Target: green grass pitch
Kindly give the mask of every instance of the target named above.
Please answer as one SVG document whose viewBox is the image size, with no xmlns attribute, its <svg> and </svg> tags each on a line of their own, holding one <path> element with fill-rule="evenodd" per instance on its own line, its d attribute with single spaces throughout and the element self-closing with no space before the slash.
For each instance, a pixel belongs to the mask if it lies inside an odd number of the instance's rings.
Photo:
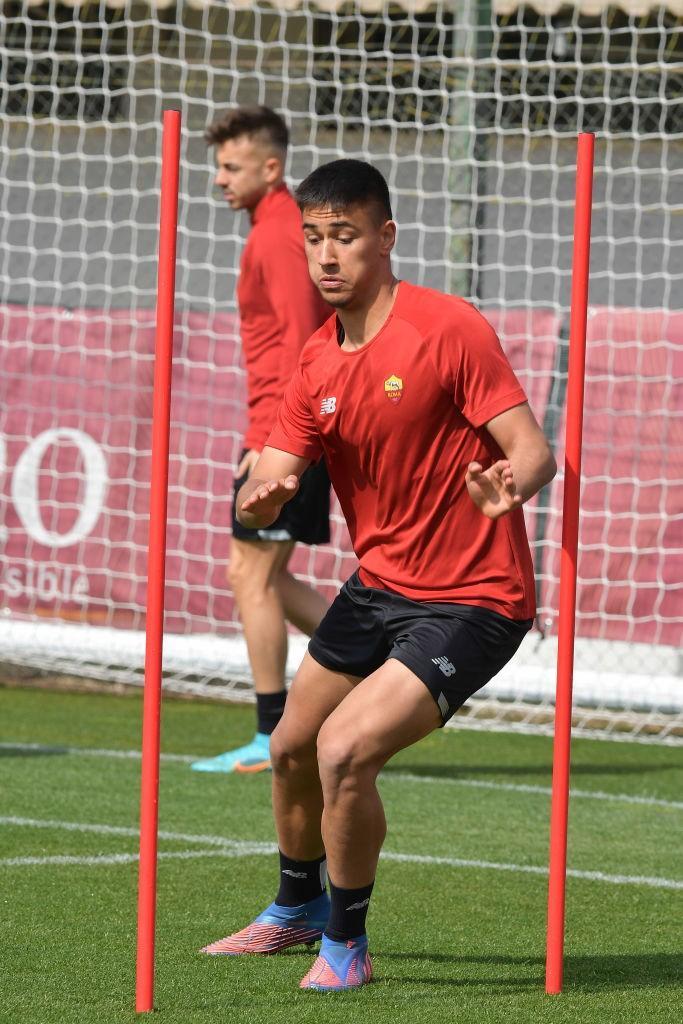
<svg viewBox="0 0 683 1024">
<path fill-rule="evenodd" d="M 210 755 L 248 738 L 253 728 L 253 709 L 167 699 L 163 708 L 160 819 L 156 983 L 154 1020 L 168 1024 L 299 1024 L 415 1024 L 505 1024 L 591 1022 L 672 1024 L 683 1005 L 681 946 L 683 915 L 681 751 L 674 748 L 582 740 L 574 742 L 570 830 L 565 992 L 550 998 L 543 990 L 551 742 L 546 738 L 445 730 L 395 758 L 380 779 L 389 828 L 368 923 L 377 981 L 358 992 L 335 994 L 301 992 L 297 984 L 313 959 L 305 949 L 267 958 L 207 958 L 198 948 L 246 924 L 274 895 L 276 859 L 268 850 L 249 853 L 248 843 L 273 844 L 268 776 L 214 776 L 192 773 L 182 755 Z M 139 782 L 140 698 L 0 689 L 2 970 L 0 974 L 0 1021 L 12 1024 L 115 1024 L 135 1021 L 134 1000 Z"/>
</svg>

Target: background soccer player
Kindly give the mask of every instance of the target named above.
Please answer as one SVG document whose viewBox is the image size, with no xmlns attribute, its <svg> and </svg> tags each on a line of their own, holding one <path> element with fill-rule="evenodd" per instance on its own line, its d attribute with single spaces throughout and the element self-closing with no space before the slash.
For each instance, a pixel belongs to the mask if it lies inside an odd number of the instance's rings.
<svg viewBox="0 0 683 1024">
<path fill-rule="evenodd" d="M 501 669 L 517 649 L 535 614 L 533 570 L 521 505 L 553 477 L 556 463 L 493 330 L 475 309 L 462 300 L 395 280 L 389 259 L 396 238 L 387 185 L 377 170 L 360 161 L 340 160 L 317 169 L 297 189 L 311 277 L 337 313 L 309 341 L 283 401 L 275 427 L 249 481 L 238 495 L 238 517 L 251 527 L 266 527 L 296 493 L 303 469 L 324 454 L 361 566 L 344 586 L 312 638 L 272 742 L 274 809 L 280 848 L 280 887 L 275 900 L 247 929 L 205 948 L 210 953 L 273 952 L 323 935 L 319 957 L 301 983 L 304 988 L 336 989 L 360 986 L 372 977 L 365 921 L 386 826 L 375 778 L 392 755 L 443 725 L 463 702 Z M 330 900 L 323 879 L 325 857 L 329 872 Z"/>
<path fill-rule="evenodd" d="M 242 347 L 247 374 L 248 425 L 235 482 L 235 495 L 254 467 L 275 420 L 282 395 L 295 370 L 303 344 L 331 313 L 309 277 L 303 243 L 300 211 L 283 181 L 289 133 L 283 119 L 267 107 L 236 108 L 208 128 L 205 140 L 215 148 L 217 170 L 215 181 L 233 210 L 247 210 L 252 226 L 241 260 L 238 294 Z M 322 596 L 286 571 L 296 541 L 313 544 L 329 541 L 329 479 L 323 462 L 307 471 L 298 494 L 277 519 L 261 529 L 249 529 L 233 516 L 229 577 L 244 631 L 255 686 L 258 718 L 256 735 L 248 745 L 191 765 L 196 771 L 257 771 L 270 769 L 269 739 L 285 708 L 286 619 L 310 636 L 328 607 Z"/>
</svg>

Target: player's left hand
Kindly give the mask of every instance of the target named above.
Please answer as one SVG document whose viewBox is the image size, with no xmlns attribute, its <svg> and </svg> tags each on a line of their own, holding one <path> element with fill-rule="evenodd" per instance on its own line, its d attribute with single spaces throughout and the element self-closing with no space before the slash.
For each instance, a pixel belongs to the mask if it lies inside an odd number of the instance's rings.
<svg viewBox="0 0 683 1024">
<path fill-rule="evenodd" d="M 513 509 L 522 505 L 522 497 L 517 493 L 512 469 L 509 460 L 499 460 L 486 470 L 477 462 L 469 463 L 466 475 L 466 483 L 470 497 L 483 514 L 492 519 L 496 519 L 508 513 Z"/>
</svg>

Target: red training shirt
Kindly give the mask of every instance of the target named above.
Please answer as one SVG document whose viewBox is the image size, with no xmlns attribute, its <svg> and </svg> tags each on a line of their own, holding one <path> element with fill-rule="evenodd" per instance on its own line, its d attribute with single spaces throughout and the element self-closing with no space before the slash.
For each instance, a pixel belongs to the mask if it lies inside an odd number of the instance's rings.
<svg viewBox="0 0 683 1024">
<path fill-rule="evenodd" d="M 504 456 L 483 424 L 527 399 L 505 356 L 495 333 L 483 316 L 465 301 L 401 281 L 390 316 L 375 337 L 357 351 L 345 351 L 338 346 L 336 316 L 329 319 L 308 342 L 281 405 L 277 422 L 267 443 L 275 448 L 316 461 L 324 453 L 360 565 L 360 578 L 364 585 L 389 589 L 417 601 L 459 603 L 486 607 L 518 621 L 535 616 L 534 574 L 521 508 L 495 521 L 483 515 L 472 502 L 465 484 L 466 467 L 474 460 L 486 466 Z"/>
<path fill-rule="evenodd" d="M 244 441 L 244 448 L 262 449 L 274 423 L 278 406 L 287 384 L 295 370 L 303 345 L 310 336 L 330 315 L 330 310 L 311 281 L 304 250 L 301 214 L 286 185 L 282 185 L 262 198 L 252 213 L 252 227 L 242 255 L 237 295 L 240 316 L 242 345 L 247 376 L 248 425 Z"/>
</svg>

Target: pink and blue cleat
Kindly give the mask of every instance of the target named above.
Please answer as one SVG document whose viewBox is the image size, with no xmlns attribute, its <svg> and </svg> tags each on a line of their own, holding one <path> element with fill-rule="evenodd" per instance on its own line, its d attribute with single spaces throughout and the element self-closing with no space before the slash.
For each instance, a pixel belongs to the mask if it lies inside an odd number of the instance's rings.
<svg viewBox="0 0 683 1024">
<path fill-rule="evenodd" d="M 205 947 L 200 951 L 211 955 L 273 954 L 296 945 L 311 945 L 320 939 L 329 917 L 330 902 L 326 892 L 314 900 L 294 907 L 286 907 L 273 903 L 244 929 Z"/>
<path fill-rule="evenodd" d="M 340 991 L 359 987 L 371 981 L 373 974 L 372 962 L 368 950 L 368 941 L 365 935 L 345 942 L 335 941 L 324 935 L 319 954 L 313 966 L 300 982 L 300 988 L 324 991 Z"/>
<path fill-rule="evenodd" d="M 256 773 L 270 770 L 271 766 L 269 746 L 270 740 L 269 734 L 256 733 L 254 738 L 248 745 L 223 753 L 212 758 L 196 761 L 191 764 L 192 770 L 201 772 L 220 773 Z"/>
</svg>

